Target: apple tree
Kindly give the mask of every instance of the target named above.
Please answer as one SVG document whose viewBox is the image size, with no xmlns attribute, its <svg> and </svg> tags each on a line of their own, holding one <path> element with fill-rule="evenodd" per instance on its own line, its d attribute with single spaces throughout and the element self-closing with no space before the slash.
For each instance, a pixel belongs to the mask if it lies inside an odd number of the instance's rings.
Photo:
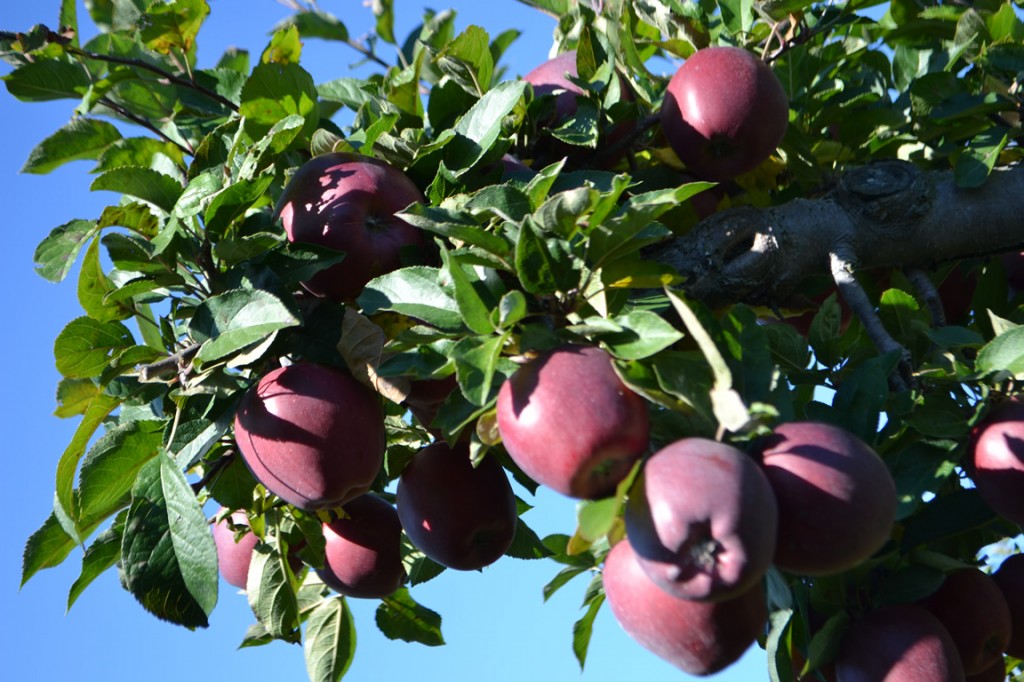
<svg viewBox="0 0 1024 682">
<path fill-rule="evenodd" d="M 310 3 L 274 29 L 262 55 L 228 51 L 211 67 L 196 63 L 206 0 L 95 0 L 85 4 L 98 33 L 81 35 L 74 0 L 62 0 L 56 21 L 0 33 L 7 93 L 23 102 L 68 99 L 70 122 L 37 144 L 24 170 L 43 174 L 73 159 L 94 161 L 92 189 L 120 197 L 101 211 L 41 233 L 34 263 L 40 276 L 57 283 L 76 270 L 81 313 L 56 338 L 58 416 L 79 422 L 56 466 L 53 512 L 26 542 L 22 581 L 77 554 L 83 566 L 70 602 L 108 569 L 152 615 L 188 628 L 207 627 L 220 579 L 245 588 L 256 621 L 245 643 L 303 642 L 311 680 L 340 680 L 355 653 L 349 599 L 379 599 L 377 625 L 392 637 L 437 644 L 441 618 L 416 600 L 416 587 L 446 570 L 482 569 L 504 556 L 551 562 L 547 595 L 572 584 L 585 595 L 585 615 L 571 627 L 582 666 L 593 619 L 606 602 L 627 634 L 686 672 L 702 675 L 726 668 L 751 646 L 763 647 L 772 680 L 998 679 L 1021 674 L 1024 580 L 1015 540 L 1024 521 L 1024 308 L 1024 171 L 1020 166 L 1024 24 L 1020 1 L 521 0 L 552 17 L 551 58 L 520 77 L 501 64 L 516 31 L 457 30 L 452 12 L 428 12 L 409 36 L 395 36 L 392 2 L 373 2 L 377 34 L 356 44 L 342 21 Z M 316 83 L 302 65 L 303 40 L 359 50 L 376 73 Z M 521 516 L 540 485 L 579 499 L 577 527 L 540 538 Z"/>
</svg>

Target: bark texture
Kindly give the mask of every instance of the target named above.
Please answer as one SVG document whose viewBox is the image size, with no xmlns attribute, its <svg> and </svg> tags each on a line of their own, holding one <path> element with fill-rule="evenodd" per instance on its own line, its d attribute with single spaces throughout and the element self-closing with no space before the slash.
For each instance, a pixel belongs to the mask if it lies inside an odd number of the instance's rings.
<svg viewBox="0 0 1024 682">
<path fill-rule="evenodd" d="M 714 214 L 697 225 L 692 232 L 654 250 L 652 257 L 675 268 L 686 280 L 683 287 L 688 295 L 714 306 L 740 302 L 758 305 L 775 305 L 785 300 L 799 283 L 812 275 L 832 275 L 843 290 L 843 272 L 872 268 L 926 269 L 951 260 L 1024 249 L 1024 166 L 995 170 L 981 188 L 957 188 L 951 173 L 922 171 L 907 161 L 883 161 L 848 170 L 829 194 L 817 199 L 797 199 L 780 206 L 763 209 L 741 207 Z"/>
</svg>

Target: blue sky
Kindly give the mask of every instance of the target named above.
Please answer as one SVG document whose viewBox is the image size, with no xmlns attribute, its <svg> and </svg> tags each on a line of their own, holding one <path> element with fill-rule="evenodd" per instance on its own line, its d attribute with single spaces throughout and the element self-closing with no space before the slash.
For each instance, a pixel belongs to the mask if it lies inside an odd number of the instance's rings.
<svg viewBox="0 0 1024 682">
<path fill-rule="evenodd" d="M 73 554 L 62 566 L 40 573 L 19 591 L 21 554 L 25 540 L 50 513 L 56 463 L 77 422 L 52 417 L 57 377 L 51 344 L 64 324 L 81 313 L 75 297 L 75 272 L 60 286 L 36 276 L 31 261 L 37 243 L 54 227 L 75 218 L 94 218 L 115 196 L 89 192 L 88 162 L 71 163 L 46 176 L 18 174 L 33 145 L 69 121 L 74 102 L 22 104 L 0 91 L 0 196 L 3 200 L 5 268 L 0 269 L 8 330 L 1 338 L 7 381 L 0 428 L 5 464 L 3 481 L 8 521 L 0 558 L 0 656 L 4 661 L 2 679 L 31 682 L 63 679 L 160 682 L 210 678 L 229 681 L 254 679 L 305 680 L 301 648 L 280 643 L 254 649 L 236 649 L 252 619 L 245 598 L 224 582 L 209 630 L 193 632 L 151 618 L 119 585 L 114 571 L 95 582 L 65 616 L 66 592 L 79 573 L 80 553 Z M 375 601 L 350 600 L 358 631 L 357 658 L 345 679 L 363 682 L 401 675 L 424 681 L 557 681 L 604 682 L 678 680 L 687 677 L 642 649 L 623 633 L 606 607 L 597 619 L 586 670 L 581 674 L 571 650 L 572 624 L 578 617 L 587 578 L 578 578 L 544 604 L 540 588 L 560 570 L 554 562 L 522 562 L 507 557 L 480 573 L 449 572 L 412 592 L 419 601 L 441 613 L 447 646 L 434 649 L 385 639 L 374 627 Z M 513 26 L 524 33 L 505 55 L 510 75 L 522 75 L 548 56 L 553 20 L 512 0 L 455 0 L 432 7 L 456 9 L 458 30 L 477 23 L 494 35 Z M 290 12 L 275 0 L 210 0 L 212 12 L 200 36 L 200 67 L 212 66 L 225 48 L 234 44 L 258 55 L 266 44 L 268 29 Z M 319 83 L 348 74 L 359 55 L 339 44 L 308 41 L 302 63 Z M 540 493 L 527 519 L 540 534 L 573 532 L 574 503 L 551 493 Z M 25 30 L 37 23 L 55 24 L 60 1 L 16 2 L 0 2 L 0 30 Z M 320 6 L 343 20 L 355 36 L 372 27 L 370 11 L 355 0 L 324 0 Z M 755 646 L 741 662 L 712 679 L 727 682 L 767 681 L 764 653 Z M 395 0 L 399 40 L 416 24 L 427 4 L 411 0 Z M 88 16 L 79 2 L 80 19 Z M 83 34 L 93 35 L 83 21 Z"/>
</svg>

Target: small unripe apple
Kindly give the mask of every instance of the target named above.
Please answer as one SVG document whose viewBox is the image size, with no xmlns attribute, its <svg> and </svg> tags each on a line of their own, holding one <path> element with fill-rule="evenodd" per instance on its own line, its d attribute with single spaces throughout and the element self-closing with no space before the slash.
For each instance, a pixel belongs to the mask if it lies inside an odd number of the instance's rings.
<svg viewBox="0 0 1024 682">
<path fill-rule="evenodd" d="M 971 675 L 980 673 L 998 661 L 1009 644 L 1012 624 L 1010 609 L 1004 596 L 993 579 L 977 568 L 970 567 L 953 571 L 947 575 L 939 589 L 919 603 L 939 620 L 950 634 L 959 654 L 966 674 Z"/>
<path fill-rule="evenodd" d="M 1005 598 L 1010 612 L 1012 623 L 1010 640 L 1004 652 L 1017 659 L 1024 659 L 1024 555 L 1018 554 L 1006 558 L 993 575 L 993 579 Z"/>
<path fill-rule="evenodd" d="M 226 582 L 241 589 L 245 589 L 247 585 L 247 578 L 254 548 L 258 542 L 258 538 L 252 531 L 247 532 L 236 540 L 236 533 L 230 526 L 226 517 L 212 526 L 212 531 L 217 553 L 219 571 Z M 231 525 L 249 527 L 247 515 L 242 511 L 237 511 L 230 514 Z"/>
<path fill-rule="evenodd" d="M 400 170 L 375 158 L 347 153 L 330 153 L 314 157 L 301 166 L 286 186 L 278 202 L 275 213 L 279 216 L 290 241 L 316 244 L 347 253 L 344 260 L 317 273 L 302 285 L 314 294 L 342 301 L 354 300 L 369 280 L 397 269 L 403 264 L 402 250 L 410 250 L 419 255 L 429 242 L 421 230 L 396 217 L 395 213 L 414 203 L 422 203 L 423 197 L 417 186 Z"/>
<path fill-rule="evenodd" d="M 920 606 L 904 604 L 884 607 L 869 613 L 850 628 L 843 640 L 836 662 L 837 682 L 964 682 L 965 676 L 960 659 L 950 635 L 936 618 Z"/>
<path fill-rule="evenodd" d="M 703 48 L 688 58 L 673 76 L 668 84 L 660 114 L 662 127 L 670 145 L 690 172 L 706 180 L 726 181 L 751 170 L 767 159 L 783 139 L 788 125 L 789 106 L 787 97 L 779 80 L 767 65 L 745 49 L 728 46 Z"/>
<path fill-rule="evenodd" d="M 827 424 L 811 422 L 790 422 L 779 426 L 761 444 L 762 465 L 775 494 L 779 510 L 778 538 L 774 562 L 781 569 L 802 575 L 819 576 L 842 572 L 859 564 L 880 549 L 890 537 L 898 501 L 895 483 L 886 465 L 870 446 L 846 430 Z"/>
<path fill-rule="evenodd" d="M 396 495 L 397 512 L 408 539 L 428 557 L 450 568 L 461 570 L 476 570 L 497 561 L 511 545 L 518 520 L 516 499 L 503 468 L 494 457 L 486 457 L 474 467 L 470 459 L 468 445 L 461 443 L 452 448 L 440 440 L 418 451 L 405 467 L 399 479 Z"/>
<path fill-rule="evenodd" d="M 642 568 L 658 587 L 679 598 L 718 601 L 746 592 L 761 580 L 774 555 L 777 530 L 777 504 L 767 478 L 752 458 L 732 446 L 701 438 L 686 438 L 666 446 L 648 459 L 630 491 L 625 514 L 626 531 Z"/>
<path fill-rule="evenodd" d="M 274 370 L 264 376 L 243 397 L 235 417 L 235 436 L 241 456 L 257 480 L 272 493 L 301 509 L 314 510 L 339 506 L 367 491 L 381 469 L 386 439 L 383 414 L 376 394 L 351 376 L 336 368 L 312 363 L 298 363 Z"/>
<path fill-rule="evenodd" d="M 607 555 L 602 574 L 606 598 L 615 618 L 626 633 L 643 647 L 690 675 L 709 675 L 725 668 L 739 659 L 763 632 L 767 618 L 766 600 L 763 587 L 759 584 L 735 597 L 719 602 L 704 602 L 681 599 L 666 593 L 650 580 L 639 564 L 628 539 L 617 543 Z"/>
<path fill-rule="evenodd" d="M 611 356 L 600 348 L 569 344 L 547 352 L 519 368 L 500 388 L 496 408 L 498 429 L 506 450 L 518 466 L 535 481 L 568 496 L 591 499 L 609 495 L 630 470 L 648 446 L 649 421 L 645 400 L 625 386 L 614 370 Z"/>
<path fill-rule="evenodd" d="M 392 593 L 406 581 L 406 575 L 401 554 L 401 522 L 393 506 L 374 494 L 363 494 L 344 505 L 344 516 L 323 525 L 325 541 L 325 566 L 316 571 L 326 585 L 343 595 L 358 598 L 382 598 Z"/>
<path fill-rule="evenodd" d="M 973 430 L 970 443 L 971 474 L 979 493 L 988 506 L 999 515 L 1015 524 L 1024 525 L 1024 433 L 1024 404 L 1014 400 L 995 408 Z"/>
</svg>

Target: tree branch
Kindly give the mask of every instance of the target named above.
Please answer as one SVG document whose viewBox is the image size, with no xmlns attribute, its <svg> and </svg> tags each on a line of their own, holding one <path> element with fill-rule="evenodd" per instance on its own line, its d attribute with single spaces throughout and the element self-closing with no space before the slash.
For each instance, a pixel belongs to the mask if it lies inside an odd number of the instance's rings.
<svg viewBox="0 0 1024 682">
<path fill-rule="evenodd" d="M 202 345 L 197 343 L 189 346 L 178 352 L 163 359 L 140 368 L 139 378 L 140 382 L 148 382 L 161 381 L 180 374 L 189 364 Z"/>
<path fill-rule="evenodd" d="M 149 130 L 165 141 L 176 146 L 184 153 L 190 156 L 194 156 L 195 152 L 191 145 L 184 145 L 174 140 L 158 128 L 150 121 L 129 111 L 106 97 L 102 97 L 97 102 L 126 119 Z"/>
<path fill-rule="evenodd" d="M 846 171 L 835 190 L 820 199 L 796 199 L 784 205 L 762 209 L 739 207 L 714 214 L 697 225 L 690 233 L 649 250 L 648 255 L 675 268 L 686 280 L 683 286 L 688 295 L 714 306 L 740 302 L 769 306 L 783 303 L 803 280 L 814 275 L 832 275 L 831 255 L 841 243 L 858 269 L 886 268 L 927 269 L 947 261 L 1024 249 L 1024 166 L 995 170 L 982 186 L 974 189 L 957 188 L 950 172 L 925 172 L 906 162 L 884 161 Z"/>
</svg>

